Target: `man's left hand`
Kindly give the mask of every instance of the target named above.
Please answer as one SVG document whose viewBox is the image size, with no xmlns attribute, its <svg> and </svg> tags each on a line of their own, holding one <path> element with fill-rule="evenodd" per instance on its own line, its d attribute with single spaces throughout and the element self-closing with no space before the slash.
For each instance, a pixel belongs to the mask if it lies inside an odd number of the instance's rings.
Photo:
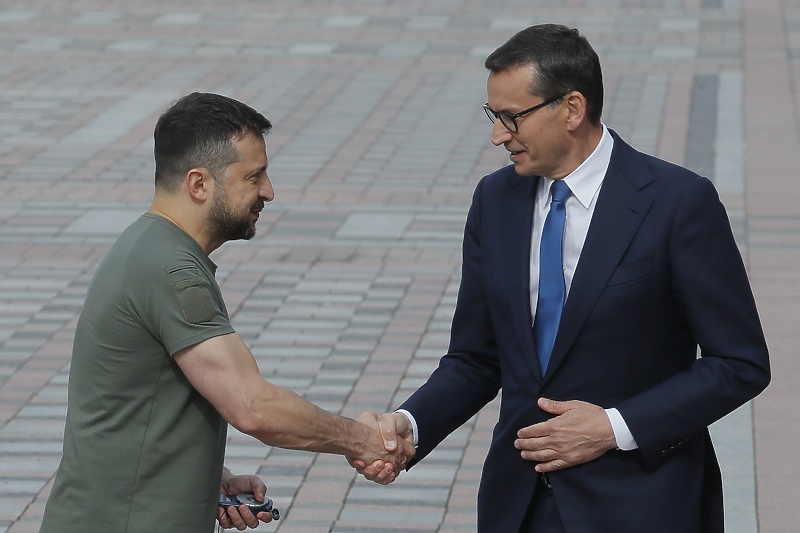
<svg viewBox="0 0 800 533">
<path fill-rule="evenodd" d="M 537 462 L 536 472 L 550 472 L 588 462 L 597 458 L 609 450 L 616 448 L 616 442 L 610 421 L 603 408 L 586 402 L 576 400 L 560 402 L 540 397 L 538 404 L 541 409 L 556 416 L 548 421 L 526 427 L 518 431 L 518 438 L 515 442 L 515 447 L 520 450 L 523 459 Z"/>
<path fill-rule="evenodd" d="M 242 531 L 248 528 L 257 528 L 260 522 L 269 523 L 274 518 L 270 512 L 260 512 L 256 517 L 245 504 L 238 507 L 232 505 L 226 508 L 219 506 L 217 512 L 217 519 L 221 527 L 226 529 L 233 528 Z M 223 476 L 221 491 L 228 494 L 235 494 L 252 492 L 257 501 L 263 502 L 266 495 L 267 487 L 257 475 L 230 475 L 226 472 Z"/>
</svg>

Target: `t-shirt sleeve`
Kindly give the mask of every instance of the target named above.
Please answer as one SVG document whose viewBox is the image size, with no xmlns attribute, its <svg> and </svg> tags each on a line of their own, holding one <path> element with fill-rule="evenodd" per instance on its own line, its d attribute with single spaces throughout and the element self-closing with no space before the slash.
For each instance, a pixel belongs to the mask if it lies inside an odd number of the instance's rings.
<svg viewBox="0 0 800 533">
<path fill-rule="evenodd" d="M 164 346 L 171 357 L 182 349 L 213 337 L 234 332 L 218 286 L 215 280 L 196 264 L 190 261 L 186 261 L 164 267 L 163 272 L 153 272 L 152 278 L 139 295 L 133 297 L 139 299 L 140 316 L 146 327 Z"/>
</svg>

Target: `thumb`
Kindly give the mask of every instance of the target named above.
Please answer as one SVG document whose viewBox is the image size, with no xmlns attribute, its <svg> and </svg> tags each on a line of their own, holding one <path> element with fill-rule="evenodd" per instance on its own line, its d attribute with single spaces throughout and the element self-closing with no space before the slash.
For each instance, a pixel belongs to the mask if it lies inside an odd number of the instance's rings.
<svg viewBox="0 0 800 533">
<path fill-rule="evenodd" d="M 394 451 L 398 445 L 396 440 L 397 434 L 396 424 L 393 415 L 389 414 L 385 414 L 378 419 L 379 425 L 382 438 L 384 442 L 384 446 L 387 451 Z"/>
<path fill-rule="evenodd" d="M 565 413 L 568 409 L 567 402 L 561 402 L 542 397 L 538 399 L 538 406 L 543 410 L 547 412 L 555 415 L 559 415 Z"/>
</svg>

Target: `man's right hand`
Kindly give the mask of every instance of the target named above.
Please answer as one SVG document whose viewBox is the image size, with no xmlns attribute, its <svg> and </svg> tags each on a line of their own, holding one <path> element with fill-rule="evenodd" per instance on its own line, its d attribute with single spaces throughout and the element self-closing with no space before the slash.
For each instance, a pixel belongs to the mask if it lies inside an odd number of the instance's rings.
<svg viewBox="0 0 800 533">
<path fill-rule="evenodd" d="M 380 416 L 373 412 L 364 412 L 358 420 L 363 423 L 380 432 L 386 451 L 395 452 L 393 464 L 382 460 L 377 460 L 368 465 L 365 461 L 351 457 L 347 458 L 350 465 L 368 480 L 381 484 L 389 484 L 399 475 L 400 471 L 415 454 L 415 449 L 413 443 L 413 428 L 407 417 L 400 413 L 387 413 Z"/>
</svg>

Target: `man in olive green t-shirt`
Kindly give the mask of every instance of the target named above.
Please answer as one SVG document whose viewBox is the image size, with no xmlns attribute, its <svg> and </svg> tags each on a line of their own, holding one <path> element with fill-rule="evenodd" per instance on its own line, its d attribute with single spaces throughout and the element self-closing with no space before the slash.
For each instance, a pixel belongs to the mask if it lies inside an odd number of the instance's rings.
<svg viewBox="0 0 800 533">
<path fill-rule="evenodd" d="M 75 334 L 71 367 L 63 456 L 45 509 L 41 533 L 83 533 L 90 531 L 121 533 L 150 533 L 157 531 L 200 533 L 213 531 L 215 516 L 221 527 L 254 527 L 273 518 L 265 511 L 255 517 L 245 506 L 224 510 L 217 505 L 219 492 L 252 492 L 262 502 L 267 488 L 256 475 L 235 476 L 223 469 L 227 423 L 271 446 L 345 455 L 369 463 L 386 461 L 385 477 L 391 481 L 415 450 L 403 439 L 386 449 L 377 428 L 328 413 L 294 394 L 263 379 L 249 349 L 231 326 L 209 254 L 228 240 L 253 238 L 260 211 L 275 196 L 268 176 L 264 135 L 272 126 L 264 116 L 240 102 L 219 95 L 194 93 L 179 100 L 160 117 L 155 129 L 156 190 L 150 209 L 123 232 L 99 266 L 88 291 Z"/>
</svg>

